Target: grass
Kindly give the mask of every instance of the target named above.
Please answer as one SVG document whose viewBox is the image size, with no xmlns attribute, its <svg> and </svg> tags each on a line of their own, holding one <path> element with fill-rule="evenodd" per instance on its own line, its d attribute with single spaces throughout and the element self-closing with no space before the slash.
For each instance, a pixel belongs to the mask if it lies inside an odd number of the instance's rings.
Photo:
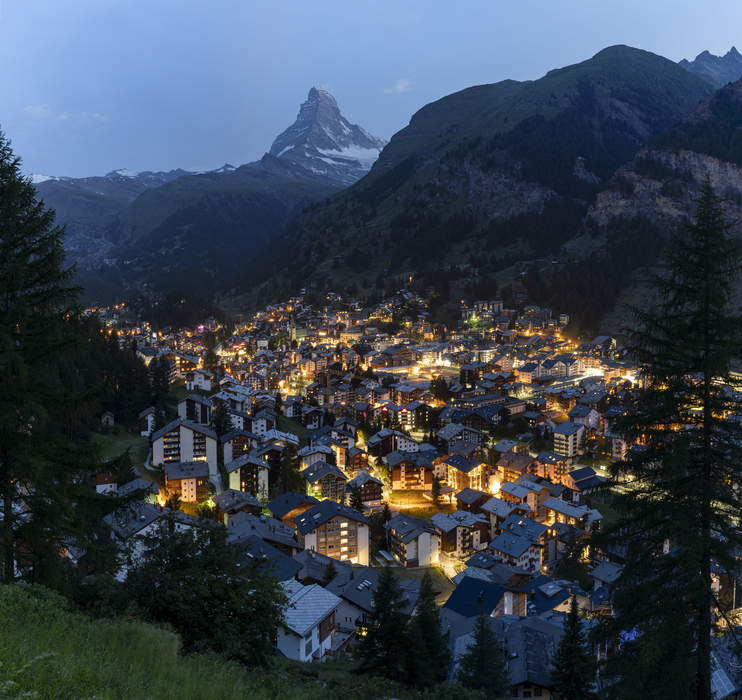
<svg viewBox="0 0 742 700">
<path fill-rule="evenodd" d="M 42 587 L 19 585 L 0 586 L 0 616 L 4 622 L 0 638 L 0 697 L 46 700 L 88 699 L 105 700 L 137 700 L 147 698 L 190 700 L 213 698 L 220 700 L 271 700 L 278 697 L 287 700 L 325 700 L 336 697 L 358 700 L 374 697 L 395 697 L 407 700 L 422 698 L 422 694 L 386 680 L 359 674 L 351 663 L 342 658 L 321 663 L 303 664 L 277 657 L 269 669 L 249 669 L 215 656 L 199 655 L 181 656 L 179 637 L 171 631 L 136 620 L 94 620 L 68 609 L 64 598 Z M 449 696 L 455 689 L 440 687 L 441 695 L 424 694 L 426 698 Z"/>
<path fill-rule="evenodd" d="M 294 419 L 279 414 L 278 419 L 278 428 L 280 431 L 292 433 L 299 437 L 301 446 L 309 444 L 309 438 L 314 431 L 310 430 Z"/>
<path fill-rule="evenodd" d="M 149 449 L 149 441 L 137 432 L 133 433 L 129 432 L 122 426 L 117 426 L 106 432 L 94 432 L 91 439 L 100 449 L 101 457 L 105 460 L 113 459 L 121 455 L 125 450 L 129 448 L 133 463 L 138 466 L 143 465 Z"/>
<path fill-rule="evenodd" d="M 392 510 L 399 510 L 411 516 L 428 520 L 435 514 L 440 512 L 445 513 L 452 513 L 456 511 L 456 504 L 450 504 L 442 500 L 439 505 L 435 505 L 423 496 L 423 491 L 397 490 L 393 490 L 391 494 L 389 505 Z"/>
</svg>

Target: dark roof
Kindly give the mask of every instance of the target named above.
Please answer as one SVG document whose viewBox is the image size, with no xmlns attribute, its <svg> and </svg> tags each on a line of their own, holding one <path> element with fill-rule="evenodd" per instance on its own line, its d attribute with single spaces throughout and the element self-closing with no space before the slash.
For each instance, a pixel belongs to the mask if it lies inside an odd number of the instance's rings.
<svg viewBox="0 0 742 700">
<path fill-rule="evenodd" d="M 466 488 L 455 495 L 456 499 L 463 502 L 471 505 L 484 498 L 489 499 L 489 494 L 484 492 L 469 488 Z"/>
<path fill-rule="evenodd" d="M 408 543 L 424 532 L 437 535 L 437 530 L 431 523 L 425 520 L 404 514 L 400 513 L 392 518 L 385 524 L 385 528 L 389 530 L 393 530 L 397 533 L 404 544 Z"/>
<path fill-rule="evenodd" d="M 301 472 L 305 479 L 311 483 L 313 483 L 327 476 L 334 476 L 347 482 L 347 476 L 336 466 L 323 461 L 318 461 L 313 463 Z"/>
<path fill-rule="evenodd" d="M 366 612 L 370 612 L 373 607 L 373 594 L 378 584 L 379 571 L 370 567 L 355 567 L 341 570 L 325 588 L 340 597 Z M 404 604 L 402 610 L 405 614 L 411 614 L 419 597 L 420 581 L 413 579 L 398 581 L 403 593 Z"/>
<path fill-rule="evenodd" d="M 162 466 L 163 470 L 168 480 L 176 480 L 196 478 L 205 478 L 209 476 L 209 464 L 205 461 L 192 461 L 188 462 L 167 463 Z"/>
<path fill-rule="evenodd" d="M 453 611 L 465 617 L 476 617 L 481 609 L 490 614 L 495 608 L 505 592 L 505 588 L 495 584 L 469 577 L 465 577 L 452 593 L 443 607 Z"/>
<path fill-rule="evenodd" d="M 319 500 L 312 496 L 307 494 L 289 492 L 277 497 L 267 505 L 268 508 L 275 517 L 280 519 L 299 506 L 304 504 L 311 505 L 319 504 Z"/>
<path fill-rule="evenodd" d="M 180 401 L 179 400 L 179 404 L 184 402 L 190 400 L 196 403 L 210 407 L 214 406 L 213 405 L 213 401 L 210 399 L 202 396 L 198 394 L 190 394 Z"/>
<path fill-rule="evenodd" d="M 369 482 L 372 482 L 383 486 L 383 483 L 378 479 L 374 477 L 364 470 L 361 470 L 356 477 L 348 482 L 348 486 L 351 488 L 355 488 L 360 487 Z"/>
<path fill-rule="evenodd" d="M 160 518 L 168 511 L 159 506 L 143 501 L 134 501 L 118 508 L 104 517 L 104 521 L 118 538 L 122 540 L 136 534 L 146 527 Z"/>
<path fill-rule="evenodd" d="M 283 581 L 294 578 L 301 568 L 300 563 L 280 551 L 257 536 L 250 536 L 245 543 L 245 554 L 246 560 L 253 560 L 264 561 L 267 565 L 271 567 L 279 581 Z"/>
<path fill-rule="evenodd" d="M 531 541 L 536 542 L 549 527 L 532 519 L 517 515 L 511 513 L 502 524 L 501 528 Z"/>
<path fill-rule="evenodd" d="M 227 512 L 240 510 L 247 506 L 260 508 L 261 504 L 255 496 L 250 493 L 234 489 L 227 489 L 212 498 L 213 501 L 220 510 Z"/>
<path fill-rule="evenodd" d="M 528 604 L 529 612 L 539 615 L 545 612 L 552 610 L 570 597 L 571 593 L 568 587 L 561 585 L 548 576 L 539 575 L 522 587 L 522 590 L 529 592 Z"/>
<path fill-rule="evenodd" d="M 182 418 L 178 418 L 157 431 L 152 436 L 153 441 L 170 432 L 181 425 L 191 430 L 205 435 L 214 439 L 218 439 L 216 433 L 211 429 Z"/>
<path fill-rule="evenodd" d="M 321 581 L 324 577 L 327 566 L 332 563 L 336 571 L 340 574 L 345 573 L 349 573 L 351 566 L 349 562 L 342 561 L 334 559 L 313 550 L 302 550 L 294 555 L 293 560 L 301 567 L 296 577 L 302 581 L 309 579 L 316 581 Z"/>
<path fill-rule="evenodd" d="M 138 477 L 118 487 L 117 494 L 119 497 L 123 496 L 127 496 L 138 491 L 143 491 L 157 494 L 159 490 L 157 484 L 139 477 Z"/>
<path fill-rule="evenodd" d="M 495 552 L 501 552 L 515 558 L 522 556 L 533 544 L 531 540 L 508 532 L 503 532 L 494 540 L 490 543 L 489 548 Z"/>
<path fill-rule="evenodd" d="M 251 452 L 240 456 L 224 465 L 225 469 L 228 473 L 247 465 L 250 464 L 262 469 L 268 469 L 269 467 L 268 463 Z"/>
<path fill-rule="evenodd" d="M 445 463 L 464 473 L 469 473 L 481 464 L 481 462 L 474 459 L 470 459 L 458 454 L 453 454 L 446 459 Z"/>
<path fill-rule="evenodd" d="M 302 534 L 306 534 L 336 516 L 341 516 L 368 525 L 369 521 L 359 512 L 351 508 L 332 500 L 326 499 L 306 511 L 295 519 L 297 530 Z"/>
</svg>

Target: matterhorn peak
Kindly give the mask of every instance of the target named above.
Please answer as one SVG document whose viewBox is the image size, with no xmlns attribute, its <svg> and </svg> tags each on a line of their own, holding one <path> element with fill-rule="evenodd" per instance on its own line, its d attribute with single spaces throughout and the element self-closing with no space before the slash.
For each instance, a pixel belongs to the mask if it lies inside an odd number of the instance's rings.
<svg viewBox="0 0 742 700">
<path fill-rule="evenodd" d="M 301 104 L 296 121 L 276 138 L 269 151 L 270 155 L 290 161 L 315 174 L 345 185 L 349 185 L 361 178 L 370 168 L 384 146 L 386 141 L 373 136 L 357 125 L 351 123 L 343 117 L 333 95 L 324 88 L 313 86 L 308 93 L 307 100 Z"/>
</svg>

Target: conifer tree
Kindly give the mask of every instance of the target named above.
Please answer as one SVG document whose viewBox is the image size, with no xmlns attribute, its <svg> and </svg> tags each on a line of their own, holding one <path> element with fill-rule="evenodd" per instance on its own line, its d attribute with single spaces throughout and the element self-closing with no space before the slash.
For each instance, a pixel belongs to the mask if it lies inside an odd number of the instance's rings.
<svg viewBox="0 0 742 700">
<path fill-rule="evenodd" d="M 353 487 L 350 492 L 349 503 L 349 507 L 350 507 L 362 513 L 364 508 L 360 487 Z"/>
<path fill-rule="evenodd" d="M 63 269 L 62 229 L 54 224 L 54 213 L 37 200 L 34 185 L 20 173 L 20 162 L 0 132 L 0 387 L 0 574 L 0 581 L 11 582 L 19 574 L 30 580 L 50 581 L 61 560 L 59 554 L 74 517 L 70 504 L 84 480 L 83 473 L 87 458 L 71 438 L 78 436 L 79 410 L 71 411 L 75 397 L 64 383 L 77 345 L 74 330 L 76 291 L 70 285 L 70 271 Z"/>
<path fill-rule="evenodd" d="M 483 691 L 488 698 L 505 697 L 508 686 L 508 676 L 503 652 L 490 626 L 489 616 L 481 609 L 476 619 L 473 635 L 473 641 L 459 660 L 458 681 L 467 688 Z"/>
<path fill-rule="evenodd" d="M 333 581 L 333 580 L 337 575 L 337 568 L 335 567 L 334 560 L 330 559 L 323 573 L 321 584 L 322 586 L 326 586 Z"/>
<path fill-rule="evenodd" d="M 390 567 L 384 567 L 379 575 L 377 586 L 373 594 L 373 606 L 368 618 L 365 635 L 361 638 L 358 649 L 362 671 L 378 673 L 394 680 L 403 680 L 405 674 L 407 643 L 407 617 L 403 611 L 404 603 L 403 595 L 397 579 Z"/>
<path fill-rule="evenodd" d="M 416 614 L 409 623 L 410 641 L 408 647 L 408 656 L 413 657 L 408 666 L 408 682 L 420 687 L 429 687 L 446 680 L 450 658 L 450 653 L 448 645 L 448 633 L 443 632 L 435 592 L 430 574 L 426 571 L 421 582 Z"/>
<path fill-rule="evenodd" d="M 290 492 L 304 492 L 306 488 L 304 479 L 298 469 L 298 461 L 296 449 L 288 444 L 282 451 L 277 482 L 275 487 L 277 495 Z"/>
<path fill-rule="evenodd" d="M 732 552 L 742 544 L 737 518 L 742 508 L 742 482 L 739 465 L 742 461 L 742 427 L 726 418 L 735 408 L 731 393 L 724 387 L 734 383 L 730 375 L 731 360 L 740 356 L 742 323 L 731 302 L 733 281 L 740 271 L 739 245 L 731 238 L 722 205 L 707 180 L 698 198 L 695 220 L 668 242 L 664 271 L 654 279 L 659 302 L 657 308 L 636 310 L 638 325 L 631 342 L 643 372 L 644 384 L 628 417 L 617 425 L 629 443 L 636 443 L 625 460 L 612 465 L 613 484 L 623 482 L 615 491 L 612 504 L 619 518 L 594 539 L 597 546 L 623 546 L 625 567 L 613 586 L 614 617 L 603 621 L 599 637 L 615 649 L 601 671 L 609 695 L 626 700 L 642 697 L 693 697 L 706 700 L 711 697 L 710 648 L 712 617 L 724 614 L 712 589 L 712 563 L 729 572 L 737 570 Z"/>
<path fill-rule="evenodd" d="M 598 697 L 594 690 L 596 665 L 595 657 L 588 645 L 582 626 L 576 599 L 573 596 L 564 634 L 557 649 L 553 662 L 552 678 L 554 694 L 558 700 L 594 700 Z"/>
</svg>

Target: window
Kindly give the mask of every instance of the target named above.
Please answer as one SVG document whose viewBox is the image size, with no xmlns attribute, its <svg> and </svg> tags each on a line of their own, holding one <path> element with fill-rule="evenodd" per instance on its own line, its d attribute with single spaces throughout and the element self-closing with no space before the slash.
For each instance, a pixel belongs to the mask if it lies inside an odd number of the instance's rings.
<svg viewBox="0 0 742 700">
<path fill-rule="evenodd" d="M 541 697 L 542 695 L 542 688 L 538 687 L 535 687 L 533 693 L 534 697 Z"/>
</svg>

